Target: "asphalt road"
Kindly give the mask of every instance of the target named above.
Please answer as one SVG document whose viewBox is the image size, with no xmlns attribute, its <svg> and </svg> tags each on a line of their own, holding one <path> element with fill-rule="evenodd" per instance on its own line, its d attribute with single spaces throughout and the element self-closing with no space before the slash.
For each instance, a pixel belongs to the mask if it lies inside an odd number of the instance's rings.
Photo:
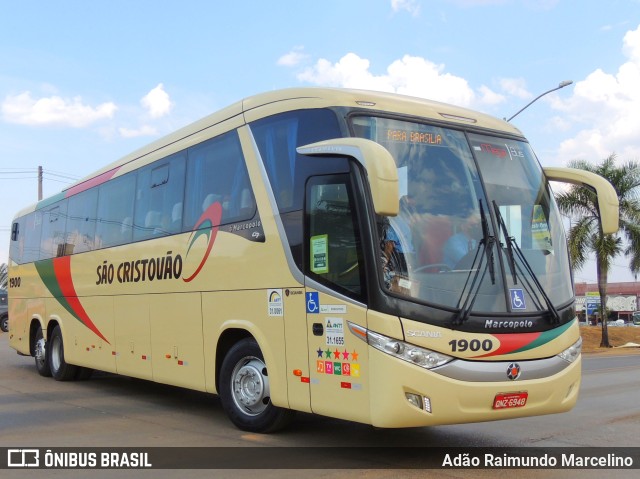
<svg viewBox="0 0 640 479">
<path fill-rule="evenodd" d="M 0 447 L 152 447 L 185 446 L 196 447 L 299 446 L 315 448 L 326 447 L 448 447 L 549 447 L 600 446 L 621 447 L 640 446 L 640 354 L 584 357 L 582 389 L 577 407 L 565 414 L 487 423 L 395 430 L 377 429 L 369 426 L 300 413 L 288 430 L 272 435 L 250 434 L 237 430 L 225 417 L 218 398 L 210 395 L 104 373 L 95 374 L 92 380 L 62 383 L 37 375 L 32 358 L 18 356 L 8 345 L 8 333 L 0 333 Z M 301 477 L 296 471 L 271 470 L 259 471 L 219 471 L 193 470 L 179 473 L 169 470 L 137 471 L 29 471 L 29 475 L 17 470 L 0 471 L 1 477 L 76 477 L 140 477 Z M 330 463 L 319 448 L 317 461 L 304 477 L 398 477 L 392 470 L 340 471 L 321 468 Z M 631 471 L 529 471 L 518 471 L 517 477 L 603 477 L 635 477 Z M 434 470 L 429 477 L 502 477 L 494 471 Z M 425 471 L 404 470 L 400 477 L 425 477 Z M 247 449 L 247 463 L 256 449 Z"/>
</svg>

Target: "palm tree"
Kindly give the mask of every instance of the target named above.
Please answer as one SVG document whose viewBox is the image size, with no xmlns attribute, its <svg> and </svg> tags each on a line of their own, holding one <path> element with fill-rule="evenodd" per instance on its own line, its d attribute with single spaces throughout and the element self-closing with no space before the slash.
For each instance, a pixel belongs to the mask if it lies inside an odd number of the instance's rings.
<svg viewBox="0 0 640 479">
<path fill-rule="evenodd" d="M 616 154 L 612 154 L 599 164 L 595 164 L 582 160 L 573 160 L 567 166 L 595 173 L 607 179 L 616 190 L 619 202 L 619 219 L 620 229 L 616 235 L 604 235 L 600 229 L 596 194 L 589 188 L 582 186 L 571 186 L 568 190 L 555 194 L 560 211 L 573 219 L 568 235 L 569 253 L 574 267 L 579 270 L 585 263 L 589 254 L 593 252 L 595 256 L 598 287 L 600 298 L 600 316 L 602 320 L 602 338 L 600 347 L 610 347 L 605 313 L 608 276 L 613 259 L 623 253 L 629 260 L 629 268 L 633 274 L 637 274 L 640 269 L 640 166 L 637 162 L 632 161 L 616 166 Z"/>
</svg>

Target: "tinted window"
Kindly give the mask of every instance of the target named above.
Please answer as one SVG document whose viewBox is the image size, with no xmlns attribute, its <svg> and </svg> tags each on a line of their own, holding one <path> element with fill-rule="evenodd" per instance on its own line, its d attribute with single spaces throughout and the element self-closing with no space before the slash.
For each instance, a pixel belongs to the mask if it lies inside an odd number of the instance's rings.
<svg viewBox="0 0 640 479">
<path fill-rule="evenodd" d="M 274 193 L 280 213 L 302 209 L 304 200 L 304 183 L 309 176 L 323 172 L 344 172 L 349 170 L 344 159 L 313 158 L 297 154 L 297 147 L 324 140 L 343 137 L 335 115 L 331 110 L 318 109 L 294 111 L 272 116 L 252 123 L 251 128 Z"/>
<path fill-rule="evenodd" d="M 42 211 L 36 211 L 25 216 L 24 234 L 21 233 L 24 243 L 22 257 L 22 262 L 25 263 L 36 261 L 40 259 L 40 242 L 42 222 Z"/>
<path fill-rule="evenodd" d="M 138 173 L 135 214 L 133 237 L 134 241 L 177 232 L 181 231 L 182 225 L 183 202 L 185 171 L 185 155 L 181 154 L 175 157 L 155 163 L 142 169 Z"/>
<path fill-rule="evenodd" d="M 190 230 L 200 223 L 208 209 L 215 204 L 219 204 L 221 208 L 221 218 L 209 217 L 211 221 L 221 225 L 251 219 L 255 214 L 256 206 L 237 133 L 233 131 L 188 149 L 189 165 L 187 175 L 187 189 L 185 201 L 184 220 L 184 230 Z"/>
<path fill-rule="evenodd" d="M 131 241 L 133 220 L 135 186 L 136 178 L 135 174 L 129 174 L 103 184 L 99 187 L 96 234 L 96 248 L 102 248 L 126 243 Z"/>
<path fill-rule="evenodd" d="M 313 175 L 328 173 L 342 173 L 350 171 L 348 161 L 344 158 L 317 158 L 297 154 L 296 147 L 320 141 L 344 136 L 341 132 L 336 116 L 332 111 L 323 109 L 293 111 L 268 117 L 252 123 L 251 129 L 258 148 L 276 200 L 293 258 L 302 271 L 303 252 L 302 237 L 302 213 L 305 195 L 304 191 L 307 178 Z"/>
<path fill-rule="evenodd" d="M 42 212 L 41 252 L 40 259 L 48 259 L 54 257 L 65 255 L 65 241 L 66 239 L 65 230 L 67 211 L 67 200 L 63 200 L 48 208 Z"/>
<path fill-rule="evenodd" d="M 98 189 L 94 188 L 75 195 L 69 198 L 66 229 L 67 235 L 66 254 L 79 253 L 89 251 L 95 248 L 96 217 L 98 194 Z"/>
</svg>

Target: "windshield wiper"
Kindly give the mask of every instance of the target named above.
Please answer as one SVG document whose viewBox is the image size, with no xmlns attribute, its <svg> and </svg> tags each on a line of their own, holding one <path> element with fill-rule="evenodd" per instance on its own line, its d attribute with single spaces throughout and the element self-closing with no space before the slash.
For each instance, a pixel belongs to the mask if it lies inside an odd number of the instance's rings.
<svg viewBox="0 0 640 479">
<path fill-rule="evenodd" d="M 515 239 L 509 236 L 507 228 L 498 206 L 494 199 L 493 203 L 499 229 L 501 230 L 505 239 L 507 252 L 507 257 L 509 261 L 509 268 L 512 275 L 514 284 L 517 284 L 516 266 L 513 251 L 513 243 L 515 243 Z"/>
<path fill-rule="evenodd" d="M 478 246 L 466 280 L 457 304 L 458 311 L 452 321 L 453 325 L 460 325 L 468 319 L 470 312 L 477 297 L 487 271 L 491 272 L 490 273 L 492 284 L 495 284 L 495 269 L 493 251 L 493 247 L 496 237 L 489 235 L 488 221 L 482 205 L 482 200 L 479 200 L 483 237 Z M 486 260 L 480 276 L 480 270 L 484 257 Z M 470 284 L 469 282 L 473 272 L 473 278 Z M 467 285 L 471 285 L 467 293 Z M 474 269 L 479 260 L 477 269 Z M 461 304 L 464 297 L 464 302 L 461 306 Z"/>
<path fill-rule="evenodd" d="M 542 297 L 546 305 L 548 311 L 551 315 L 550 324 L 558 324 L 560 321 L 560 316 L 542 285 L 539 281 L 531 265 L 524 255 L 522 250 L 513 236 L 509 236 L 504 220 L 497 204 L 494 199 L 493 204 L 498 224 L 503 233 L 505 240 L 508 260 L 514 284 L 517 284 L 516 265 L 522 274 L 522 269 L 516 264 L 515 255 L 519 259 L 529 277 Z M 524 280 L 530 291 L 532 289 L 531 284 L 527 279 L 527 275 L 523 275 Z M 536 305 L 542 309 L 540 304 Z M 531 295 L 533 299 L 536 296 Z"/>
</svg>

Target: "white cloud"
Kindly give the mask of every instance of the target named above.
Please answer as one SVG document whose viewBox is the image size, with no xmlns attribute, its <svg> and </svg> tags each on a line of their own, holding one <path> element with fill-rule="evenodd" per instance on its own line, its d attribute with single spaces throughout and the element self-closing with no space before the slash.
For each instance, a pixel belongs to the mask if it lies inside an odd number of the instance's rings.
<svg viewBox="0 0 640 479">
<path fill-rule="evenodd" d="M 394 12 L 398 12 L 403 10 L 408 12 L 413 16 L 417 16 L 420 11 L 420 4 L 415 0 L 391 0 L 391 7 Z"/>
<path fill-rule="evenodd" d="M 158 133 L 157 129 L 148 125 L 144 125 L 138 129 L 118 128 L 119 135 L 125 138 L 132 138 L 144 136 L 156 136 Z"/>
<path fill-rule="evenodd" d="M 629 60 L 620 66 L 615 74 L 607 73 L 600 69 L 595 70 L 583 80 L 576 82 L 571 98 L 554 97 L 551 102 L 552 107 L 559 111 L 581 129 L 570 138 L 562 142 L 557 153 L 558 161 L 564 161 L 578 158 L 599 161 L 615 151 L 622 160 L 640 159 L 640 144 L 637 139 L 640 125 L 640 25 L 636 30 L 630 31 L 624 37 L 622 50 Z"/>
<path fill-rule="evenodd" d="M 31 92 L 27 91 L 15 96 L 7 96 L 2 104 L 2 116 L 5 122 L 27 125 L 59 125 L 80 128 L 85 127 L 97 121 L 105 119 L 112 118 L 118 106 L 111 102 L 103 103 L 95 107 L 83 104 L 81 97 L 65 98 L 56 95 L 37 99 L 33 98 Z"/>
<path fill-rule="evenodd" d="M 309 56 L 303 52 L 303 47 L 295 47 L 292 51 L 280 57 L 277 62 L 278 65 L 290 67 L 295 66 L 305 61 Z"/>
<path fill-rule="evenodd" d="M 506 97 L 500 94 L 493 91 L 483 84 L 479 89 L 480 96 L 480 102 L 485 105 L 495 105 L 506 102 Z"/>
<path fill-rule="evenodd" d="M 531 93 L 526 89 L 526 81 L 521 78 L 504 78 L 499 81 L 502 90 L 510 95 L 515 96 L 521 99 L 528 99 L 532 97 Z"/>
<path fill-rule="evenodd" d="M 163 84 L 160 83 L 146 95 L 141 99 L 141 103 L 144 108 L 148 110 L 150 117 L 155 119 L 160 118 L 168 114 L 173 107 L 173 103 L 164 89 Z"/>
<path fill-rule="evenodd" d="M 298 75 L 298 80 L 318 85 L 376 90 L 411 95 L 464 106 L 470 106 L 476 99 L 476 95 L 465 79 L 444 71 L 444 65 L 439 65 L 423 58 L 407 55 L 388 66 L 385 74 L 375 75 L 370 70 L 370 62 L 354 53 L 349 53 L 334 64 L 325 59 L 318 60 L 314 66 L 306 69 Z"/>
</svg>

